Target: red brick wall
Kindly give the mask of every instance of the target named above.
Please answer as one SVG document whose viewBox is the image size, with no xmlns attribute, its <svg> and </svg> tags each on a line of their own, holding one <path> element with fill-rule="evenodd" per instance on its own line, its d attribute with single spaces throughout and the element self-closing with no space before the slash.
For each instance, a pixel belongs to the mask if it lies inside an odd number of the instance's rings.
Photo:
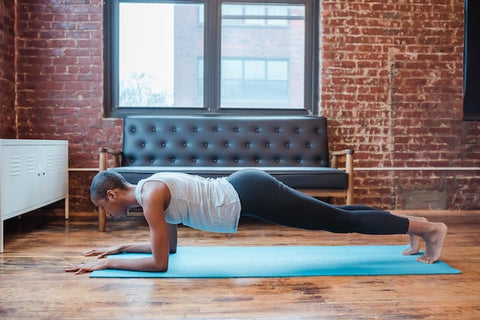
<svg viewBox="0 0 480 320">
<path fill-rule="evenodd" d="M 15 101 L 14 78 L 14 0 L 2 0 L 0 3 L 0 138 L 15 138 L 15 111 L 14 107 Z"/>
<path fill-rule="evenodd" d="M 389 1 L 323 0 L 321 4 L 321 113 L 329 118 L 331 146 L 335 148 L 352 147 L 356 150 L 356 202 L 392 209 L 435 207 L 453 209 L 480 209 L 479 171 L 463 171 L 455 167 L 480 167 L 479 122 L 462 122 L 463 1 L 453 0 L 430 0 L 396 4 Z M 70 168 L 91 168 L 97 166 L 97 150 L 101 146 L 121 147 L 122 120 L 103 119 L 103 65 L 102 0 L 58 2 L 50 1 L 18 0 L 17 39 L 18 60 L 17 71 L 17 92 L 18 134 L 20 138 L 49 138 L 70 140 Z M 92 210 L 88 197 L 88 186 L 94 172 L 70 171 L 70 190 L 72 211 Z M 435 167 L 447 167 L 452 169 L 431 170 Z M 415 170 L 399 169 L 412 166 Z"/>
<path fill-rule="evenodd" d="M 82 1 L 68 1 L 64 4 L 58 1 L 37 1 L 18 0 L 17 43 L 18 56 L 17 75 L 18 79 L 17 88 L 18 132 L 20 138 L 31 139 L 69 139 L 69 168 L 90 168 L 98 167 L 98 147 L 109 146 L 120 148 L 122 137 L 122 120 L 103 119 L 103 12 L 101 0 Z M 88 196 L 89 181 L 95 173 L 72 171 L 70 175 L 71 211 L 88 210 L 93 209 Z"/>
<path fill-rule="evenodd" d="M 462 122 L 463 32 L 463 1 L 452 0 L 395 2 L 389 1 L 323 1 L 321 14 L 322 38 L 321 102 L 322 113 L 330 119 L 330 137 L 333 143 L 340 147 L 352 146 L 356 151 L 356 164 L 359 168 L 356 182 L 358 186 L 356 201 L 389 208 L 453 208 L 480 208 L 479 171 L 443 170 L 428 170 L 434 167 L 480 167 L 480 151 L 479 144 L 480 128 L 478 122 Z M 398 170 L 405 167 L 426 168 L 427 170 Z"/>
</svg>

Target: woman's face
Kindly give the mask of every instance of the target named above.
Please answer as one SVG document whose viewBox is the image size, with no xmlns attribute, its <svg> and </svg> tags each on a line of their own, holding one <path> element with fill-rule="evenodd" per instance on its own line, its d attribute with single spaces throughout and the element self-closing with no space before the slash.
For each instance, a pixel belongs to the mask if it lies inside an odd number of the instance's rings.
<svg viewBox="0 0 480 320">
<path fill-rule="evenodd" d="M 107 198 L 98 200 L 94 203 L 96 206 L 104 210 L 107 216 L 112 217 L 124 216 L 127 214 L 128 208 L 123 202 L 120 194 L 114 190 L 107 190 Z"/>
</svg>

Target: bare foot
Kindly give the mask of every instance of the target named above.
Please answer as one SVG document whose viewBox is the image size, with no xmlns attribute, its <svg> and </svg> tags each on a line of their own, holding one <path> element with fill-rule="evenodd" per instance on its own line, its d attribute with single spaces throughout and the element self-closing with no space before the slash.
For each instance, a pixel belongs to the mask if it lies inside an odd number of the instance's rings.
<svg viewBox="0 0 480 320">
<path fill-rule="evenodd" d="M 405 250 L 401 253 L 404 255 L 415 255 L 419 253 L 420 251 L 420 243 L 421 237 L 417 235 L 410 234 L 409 237 L 409 242 L 410 246 Z M 421 217 L 408 217 L 411 219 L 418 221 L 428 222 L 427 218 Z"/>
<path fill-rule="evenodd" d="M 429 232 L 424 234 L 423 238 L 426 243 L 426 253 L 422 256 L 417 259 L 417 261 L 424 263 L 430 264 L 435 262 L 439 260 L 444 241 L 447 233 L 447 226 L 442 223 L 433 223 L 433 229 Z"/>
<path fill-rule="evenodd" d="M 403 255 L 415 255 L 419 253 L 420 251 L 420 242 L 421 238 L 419 236 L 413 235 L 409 235 L 410 245 L 407 249 L 402 252 Z"/>
</svg>

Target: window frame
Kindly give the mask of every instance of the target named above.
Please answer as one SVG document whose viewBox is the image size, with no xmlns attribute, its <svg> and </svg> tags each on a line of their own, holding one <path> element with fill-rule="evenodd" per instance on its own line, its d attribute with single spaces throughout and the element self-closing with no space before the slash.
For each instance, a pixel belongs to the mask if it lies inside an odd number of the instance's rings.
<svg viewBox="0 0 480 320">
<path fill-rule="evenodd" d="M 104 117 L 121 117 L 133 115 L 192 115 L 196 114 L 211 115 L 227 114 L 232 115 L 317 115 L 319 100 L 318 92 L 319 84 L 319 0 L 262 0 L 261 3 L 270 4 L 299 4 L 305 6 L 304 91 L 304 104 L 302 108 L 253 108 L 249 107 L 243 108 L 221 107 L 220 100 L 221 92 L 220 88 L 221 76 L 220 72 L 221 60 L 221 3 L 241 3 L 250 4 L 256 2 L 252 0 L 170 0 L 145 0 L 141 1 L 127 0 L 104 1 Z M 118 23 L 119 13 L 119 7 L 121 2 L 130 3 L 204 3 L 204 44 L 203 107 L 124 107 L 118 105 L 119 97 L 119 29 Z"/>
</svg>

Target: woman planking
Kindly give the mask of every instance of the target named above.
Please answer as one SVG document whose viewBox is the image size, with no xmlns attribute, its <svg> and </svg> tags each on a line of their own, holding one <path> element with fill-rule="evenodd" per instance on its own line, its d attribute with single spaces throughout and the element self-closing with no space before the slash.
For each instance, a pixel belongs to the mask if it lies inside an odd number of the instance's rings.
<svg viewBox="0 0 480 320">
<path fill-rule="evenodd" d="M 446 224 L 430 222 L 424 218 L 396 215 L 386 211 L 362 205 L 335 206 L 314 198 L 287 186 L 265 172 L 257 169 L 245 169 L 236 172 L 227 177 L 214 179 L 180 173 L 157 173 L 141 181 L 136 185 L 130 184 L 118 173 L 107 171 L 100 172 L 93 180 L 90 189 L 92 202 L 98 207 L 104 209 L 108 216 L 123 216 L 131 208 L 142 206 L 150 231 L 150 241 L 145 243 L 121 245 L 90 250 L 84 253 L 85 256 L 96 256 L 100 258 L 123 252 L 152 253 L 151 257 L 128 259 L 120 259 L 112 257 L 108 259 L 98 259 L 89 263 L 66 267 L 65 271 L 79 274 L 104 269 L 115 269 L 164 272 L 168 269 L 169 254 L 176 252 L 177 242 L 177 232 L 176 225 L 181 223 L 190 227 L 206 231 L 229 233 L 236 233 L 240 216 L 249 216 L 280 225 L 311 230 L 321 230 L 339 233 L 356 233 L 376 235 L 397 234 L 409 234 L 410 246 L 402 253 L 406 255 L 418 254 L 421 240 L 426 242 L 425 254 L 417 258 L 418 262 L 433 263 L 439 260 L 447 230 Z"/>
</svg>

